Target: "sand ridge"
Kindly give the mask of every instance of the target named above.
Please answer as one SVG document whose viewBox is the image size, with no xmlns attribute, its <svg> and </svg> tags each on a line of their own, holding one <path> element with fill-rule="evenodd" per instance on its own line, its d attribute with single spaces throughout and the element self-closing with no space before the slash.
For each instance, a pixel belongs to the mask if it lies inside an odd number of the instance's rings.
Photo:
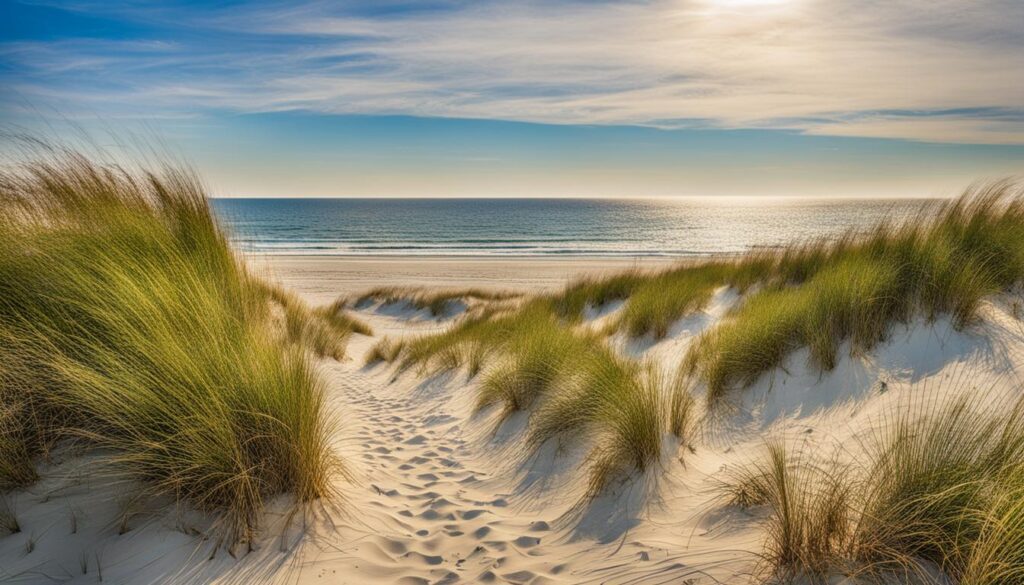
<svg viewBox="0 0 1024 585">
<path fill-rule="evenodd" d="M 998 299 L 985 305 L 982 324 L 957 332 L 948 319 L 896 326 L 890 338 L 868 356 L 844 357 L 836 369 L 824 375 L 807 366 L 806 355 L 795 351 L 779 374 L 765 377 L 747 390 L 732 424 L 702 437 L 694 453 L 669 444 L 664 460 L 651 474 L 617 486 L 579 511 L 581 451 L 551 443 L 527 461 L 517 449 L 526 418 L 517 415 L 495 430 L 490 412 L 474 413 L 475 381 L 464 371 L 442 373 L 403 371 L 390 364 L 363 365 L 363 356 L 381 336 L 401 337 L 441 331 L 458 316 L 439 318 L 401 306 L 366 306 L 355 313 L 374 327 L 375 337 L 353 336 L 346 359 L 318 361 L 327 387 L 328 407 L 340 416 L 333 446 L 345 463 L 347 477 L 337 479 L 340 499 L 301 518 L 289 517 L 284 506 L 271 506 L 263 537 L 248 550 L 221 550 L 200 538 L 203 518 L 157 507 L 137 513 L 119 530 L 122 489 L 76 472 L 89 461 L 57 459 L 38 484 L 10 497 L 24 531 L 0 540 L 0 581 L 94 583 L 101 565 L 105 583 L 269 583 L 424 584 L 428 583 L 639 584 L 684 583 L 691 585 L 752 582 L 763 537 L 756 512 L 721 506 L 714 488 L 729 469 L 750 459 L 770 434 L 783 433 L 811 450 L 841 444 L 913 395 L 927 396 L 951 387 L 994 387 L 1010 379 L 1018 390 L 1024 357 L 1024 327 Z M 704 311 L 679 320 L 664 340 L 611 338 L 619 352 L 672 367 L 690 342 L 738 301 L 734 291 L 720 289 Z M 622 308 L 620 303 L 587 312 L 586 321 L 595 328 Z M 315 285 L 296 286 L 315 302 Z M 69 533 L 69 509 L 74 512 L 78 530 Z"/>
</svg>

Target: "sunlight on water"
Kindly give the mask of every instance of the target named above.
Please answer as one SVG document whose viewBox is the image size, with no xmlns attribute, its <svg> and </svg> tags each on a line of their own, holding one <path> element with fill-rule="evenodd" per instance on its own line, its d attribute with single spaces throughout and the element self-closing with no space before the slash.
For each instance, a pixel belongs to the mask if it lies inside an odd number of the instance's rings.
<svg viewBox="0 0 1024 585">
<path fill-rule="evenodd" d="M 744 251 L 753 248 L 834 235 L 848 229 L 865 229 L 883 220 L 900 221 L 925 215 L 935 200 L 718 199 L 694 200 L 450 199 L 307 199 L 215 200 L 215 209 L 228 224 L 236 246 L 245 251 L 283 254 L 388 255 L 502 255 L 694 256 Z"/>
</svg>

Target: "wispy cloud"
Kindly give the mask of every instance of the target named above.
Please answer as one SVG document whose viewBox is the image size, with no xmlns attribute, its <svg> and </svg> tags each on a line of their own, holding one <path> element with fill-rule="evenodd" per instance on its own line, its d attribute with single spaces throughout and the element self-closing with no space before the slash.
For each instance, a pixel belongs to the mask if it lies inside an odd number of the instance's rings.
<svg viewBox="0 0 1024 585">
<path fill-rule="evenodd" d="M 8 82 L 23 95 L 54 94 L 103 111 L 186 112 L 204 108 L 243 112 L 296 110 L 353 114 L 395 114 L 511 120 L 564 124 L 629 124 L 665 127 L 787 128 L 818 134 L 896 138 L 934 142 L 1024 144 L 1024 3 L 1014 0 L 992 0 L 969 3 L 947 0 L 862 1 L 846 0 L 660 0 L 624 3 L 622 2 L 443 3 L 410 11 L 399 4 L 348 4 L 344 10 L 324 2 L 209 10 L 185 7 L 133 5 L 129 11 L 85 3 L 75 9 L 152 26 L 151 38 L 31 40 L 0 44 Z"/>
</svg>

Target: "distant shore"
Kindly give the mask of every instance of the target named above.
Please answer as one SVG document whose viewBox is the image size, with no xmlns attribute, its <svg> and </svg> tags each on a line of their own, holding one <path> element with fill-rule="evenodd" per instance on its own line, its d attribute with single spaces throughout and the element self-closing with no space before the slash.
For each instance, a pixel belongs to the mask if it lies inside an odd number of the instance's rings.
<svg viewBox="0 0 1024 585">
<path fill-rule="evenodd" d="M 528 292 L 536 292 L 557 289 L 577 276 L 602 274 L 632 269 L 655 269 L 697 259 L 666 257 L 602 257 L 598 256 L 550 257 L 524 256 L 494 257 L 402 256 L 261 255 L 245 255 L 249 263 L 259 271 L 268 270 L 271 277 L 316 304 L 331 302 L 340 296 L 361 292 L 373 287 L 386 286 L 399 286 L 507 289 Z"/>
</svg>

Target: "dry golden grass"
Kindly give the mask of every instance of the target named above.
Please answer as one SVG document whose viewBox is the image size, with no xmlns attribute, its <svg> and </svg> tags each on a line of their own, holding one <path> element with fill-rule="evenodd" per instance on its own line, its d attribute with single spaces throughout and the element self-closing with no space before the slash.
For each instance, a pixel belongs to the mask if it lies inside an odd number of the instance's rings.
<svg viewBox="0 0 1024 585">
<path fill-rule="evenodd" d="M 490 302 L 511 300 L 521 297 L 520 293 L 475 288 L 438 290 L 413 287 L 399 287 L 394 286 L 375 288 L 359 295 L 350 301 L 348 298 L 339 299 L 335 304 L 339 309 L 348 306 L 360 307 L 372 302 L 377 302 L 387 305 L 405 303 L 418 310 L 428 309 L 432 316 L 439 317 L 447 315 L 456 303 L 462 301 Z"/>
<path fill-rule="evenodd" d="M 779 440 L 770 440 L 765 457 L 733 472 L 722 486 L 729 502 L 748 508 L 764 508 L 765 554 L 767 572 L 782 580 L 800 578 L 811 583 L 831 583 L 838 576 L 853 576 L 873 582 L 935 582 L 936 574 L 957 583 L 1024 584 L 1024 520 L 1020 497 L 1024 492 L 1024 399 L 1004 409 L 974 407 L 975 397 L 967 393 L 948 400 L 918 400 L 879 422 L 877 427 L 857 440 L 865 445 L 864 450 L 847 450 L 841 460 L 829 460 L 803 450 L 794 451 Z"/>
<path fill-rule="evenodd" d="M 866 235 L 849 234 L 833 242 L 822 242 L 794 247 L 770 257 L 763 253 L 739 261 L 746 286 L 759 286 L 722 323 L 705 333 L 686 357 L 687 366 L 707 384 L 709 405 L 718 405 L 730 390 L 750 385 L 764 373 L 776 367 L 795 349 L 808 346 L 813 364 L 825 371 L 835 367 L 839 345 L 848 339 L 854 352 L 867 352 L 887 337 L 893 324 L 919 316 L 931 320 L 948 313 L 958 327 L 970 324 L 983 297 L 1010 289 L 1024 277 L 1024 204 L 1019 187 L 1007 181 L 974 187 L 939 210 L 934 220 L 899 226 L 882 224 Z"/>
<path fill-rule="evenodd" d="M 252 539 L 266 498 L 288 492 L 300 503 L 331 494 L 329 478 L 336 463 L 326 444 L 331 422 L 325 408 L 322 386 L 298 345 L 283 345 L 273 326 L 267 288 L 241 266 L 210 213 L 202 186 L 190 172 L 174 169 L 153 173 L 98 165 L 75 153 L 52 148 L 34 162 L 0 171 L 0 326 L 0 488 L 24 485 L 35 479 L 34 460 L 62 440 L 104 448 L 116 474 L 137 480 L 142 496 L 165 495 L 191 507 L 217 514 L 219 538 L 232 541 Z"/>
</svg>

